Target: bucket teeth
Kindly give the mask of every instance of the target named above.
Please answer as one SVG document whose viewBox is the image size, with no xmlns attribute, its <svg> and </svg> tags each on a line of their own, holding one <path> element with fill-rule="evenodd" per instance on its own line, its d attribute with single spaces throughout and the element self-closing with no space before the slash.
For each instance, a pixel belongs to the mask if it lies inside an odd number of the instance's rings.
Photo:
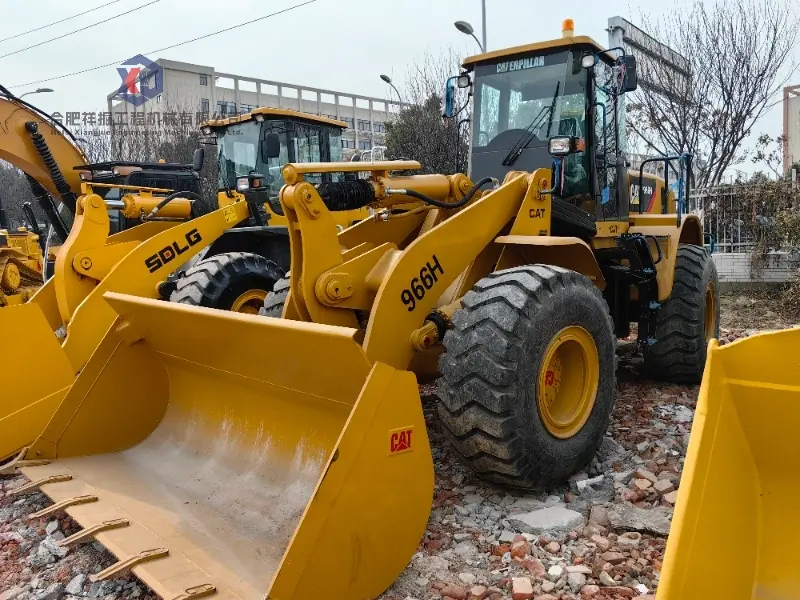
<svg viewBox="0 0 800 600">
<path fill-rule="evenodd" d="M 34 481 L 14 489 L 9 492 L 11 495 L 25 493 L 35 491 L 43 485 L 47 484 L 71 481 L 72 479 L 72 475 L 66 474 L 59 474 L 50 476 Z"/>
<path fill-rule="evenodd" d="M 202 585 L 196 586 L 186 589 L 184 593 L 175 596 L 172 600 L 193 600 L 209 596 L 216 591 L 216 587 L 210 584 L 204 584 Z"/>
<path fill-rule="evenodd" d="M 52 461 L 44 459 L 24 460 L 24 458 L 27 453 L 29 448 L 25 447 L 10 461 L 0 467 L 0 475 L 12 475 L 17 473 L 17 469 L 26 466 L 42 466 L 50 463 Z"/>
<path fill-rule="evenodd" d="M 65 547 L 74 544 L 80 543 L 88 540 L 101 532 L 119 528 L 126 527 L 130 524 L 128 519 L 115 519 L 106 521 L 84 529 L 58 542 L 57 545 Z"/>
<path fill-rule="evenodd" d="M 140 552 L 140 553 L 122 561 L 120 561 L 96 574 L 90 576 L 90 581 L 95 582 L 109 579 L 122 572 L 127 571 L 140 564 L 149 561 L 165 557 L 169 554 L 169 548 L 156 548 Z"/>
<path fill-rule="evenodd" d="M 45 516 L 71 506 L 98 501 L 98 497 L 94 495 L 84 495 L 63 500 L 47 507 L 37 512 L 30 514 L 27 518 L 31 520 Z"/>
</svg>

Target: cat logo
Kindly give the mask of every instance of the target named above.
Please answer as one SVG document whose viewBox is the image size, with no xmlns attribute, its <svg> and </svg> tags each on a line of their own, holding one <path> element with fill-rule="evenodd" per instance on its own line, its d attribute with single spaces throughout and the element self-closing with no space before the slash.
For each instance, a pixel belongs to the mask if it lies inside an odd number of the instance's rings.
<svg viewBox="0 0 800 600">
<path fill-rule="evenodd" d="M 502 73 L 540 67 L 544 66 L 544 56 L 535 56 L 537 57 L 532 57 L 499 63 L 496 65 L 496 73 Z"/>
<path fill-rule="evenodd" d="M 542 208 L 531 208 L 529 211 L 529 218 L 544 218 L 546 213 L 546 209 Z"/>
<path fill-rule="evenodd" d="M 413 450 L 412 439 L 413 427 L 406 427 L 398 429 L 392 430 L 389 433 L 389 455 L 393 456 L 399 454 L 411 451 Z"/>
</svg>

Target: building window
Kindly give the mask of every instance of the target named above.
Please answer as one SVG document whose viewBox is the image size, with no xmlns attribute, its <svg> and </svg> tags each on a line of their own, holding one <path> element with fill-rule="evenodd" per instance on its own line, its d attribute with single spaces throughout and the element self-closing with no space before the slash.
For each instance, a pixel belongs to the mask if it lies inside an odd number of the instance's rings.
<svg viewBox="0 0 800 600">
<path fill-rule="evenodd" d="M 200 111 L 204 113 L 208 113 L 210 109 L 209 104 L 209 99 L 204 98 L 200 98 Z"/>
<path fill-rule="evenodd" d="M 236 115 L 236 102 L 217 101 L 216 106 L 216 112 L 221 116 L 232 116 Z"/>
<path fill-rule="evenodd" d="M 348 149 L 355 149 L 355 142 L 354 140 L 346 139 L 343 138 L 341 141 L 342 145 L 343 148 Z"/>
<path fill-rule="evenodd" d="M 371 141 L 369 140 L 359 140 L 358 146 L 360 150 L 370 150 L 371 148 Z"/>
<path fill-rule="evenodd" d="M 361 131 L 371 131 L 370 122 L 369 120 L 358 119 L 358 129 Z"/>
<path fill-rule="evenodd" d="M 202 74 L 199 75 L 200 85 L 202 86 L 206 86 L 208 85 L 208 81 L 207 76 L 208 75 Z"/>
<path fill-rule="evenodd" d="M 348 128 L 353 129 L 354 127 L 354 119 L 352 118 L 345 117 L 341 117 L 338 119 L 348 124 Z"/>
<path fill-rule="evenodd" d="M 386 131 L 384 123 L 379 121 L 375 121 L 374 123 L 374 127 L 373 131 L 377 133 L 383 133 Z"/>
</svg>

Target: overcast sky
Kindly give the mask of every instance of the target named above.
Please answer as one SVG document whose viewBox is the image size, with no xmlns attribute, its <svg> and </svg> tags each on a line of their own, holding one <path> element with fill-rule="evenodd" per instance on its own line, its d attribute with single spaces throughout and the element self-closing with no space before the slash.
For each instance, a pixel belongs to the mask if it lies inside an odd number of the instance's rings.
<svg viewBox="0 0 800 600">
<path fill-rule="evenodd" d="M 428 52 L 435 53 L 452 46 L 463 56 L 476 53 L 475 41 L 453 28 L 453 20 L 471 21 L 480 39 L 481 0 L 320 0 L 276 17 L 160 53 L 151 51 L 292 6 L 303 0 L 241 0 L 224 2 L 205 0 L 158 0 L 150 6 L 79 33 L 0 60 L 0 82 L 18 94 L 40 87 L 52 87 L 55 92 L 25 98 L 48 112 L 104 110 L 106 95 L 121 83 L 115 66 L 27 87 L 14 86 L 144 54 L 153 59 L 162 58 L 211 66 L 223 72 L 387 98 L 389 91 L 378 74 L 390 74 L 400 89 L 409 66 Z M 588 35 L 607 46 L 607 19 L 617 14 L 639 24 L 642 9 L 654 17 L 662 10 L 675 10 L 676 1 L 634 3 L 627 0 L 486 0 L 488 47 L 494 49 L 559 37 L 563 18 L 574 18 L 576 33 Z M 110 0 L 29 0 L 24 3 L 0 0 L 0 7 L 5 3 L 0 38 L 5 38 L 104 4 Z M 120 0 L 114 4 L 41 31 L 0 43 L 0 56 L 89 25 L 154 0 Z M 780 104 L 758 124 L 756 133 L 780 134 L 783 124 Z M 800 62 L 800 49 L 795 50 L 795 60 Z M 800 73 L 793 79 L 800 84 Z"/>
</svg>

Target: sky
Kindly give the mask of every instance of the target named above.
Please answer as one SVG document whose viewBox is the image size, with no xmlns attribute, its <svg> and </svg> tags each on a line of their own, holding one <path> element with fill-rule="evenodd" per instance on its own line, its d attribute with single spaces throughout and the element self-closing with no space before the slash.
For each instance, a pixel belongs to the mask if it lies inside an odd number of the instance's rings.
<svg viewBox="0 0 800 600">
<path fill-rule="evenodd" d="M 0 83 L 18 94 L 40 87 L 51 87 L 55 91 L 25 97 L 47 112 L 88 111 L 105 110 L 105 96 L 121 83 L 114 64 L 83 74 L 25 87 L 21 84 L 126 59 L 137 54 L 212 66 L 218 71 L 379 97 L 389 97 L 390 91 L 378 75 L 388 73 L 401 90 L 410 66 L 428 54 L 442 53 L 451 47 L 462 57 L 477 53 L 476 41 L 453 28 L 454 20 L 470 21 L 481 38 L 481 0 L 316 0 L 310 4 L 251 25 L 162 52 L 152 51 L 295 5 L 304 0 L 243 0 L 224 2 L 205 0 L 156 0 L 151 6 L 41 46 L 0 59 Z M 575 20 L 576 34 L 587 35 L 607 46 L 607 18 L 618 15 L 640 24 L 642 11 L 656 18 L 661 11 L 677 9 L 674 1 L 582 0 L 487 0 L 487 40 L 489 50 L 560 37 L 562 20 L 569 17 Z M 104 4 L 110 0 L 29 0 L 3 12 L 0 40 Z M 43 30 L 0 43 L 0 56 L 90 25 L 155 0 L 120 0 L 108 6 Z M 780 103 L 756 127 L 758 133 L 780 134 L 783 125 Z M 793 58 L 800 64 L 800 47 Z M 0 5 L 11 5 L 12 0 L 0 0 Z M 800 83 L 800 73 L 796 73 L 793 83 Z"/>
</svg>

